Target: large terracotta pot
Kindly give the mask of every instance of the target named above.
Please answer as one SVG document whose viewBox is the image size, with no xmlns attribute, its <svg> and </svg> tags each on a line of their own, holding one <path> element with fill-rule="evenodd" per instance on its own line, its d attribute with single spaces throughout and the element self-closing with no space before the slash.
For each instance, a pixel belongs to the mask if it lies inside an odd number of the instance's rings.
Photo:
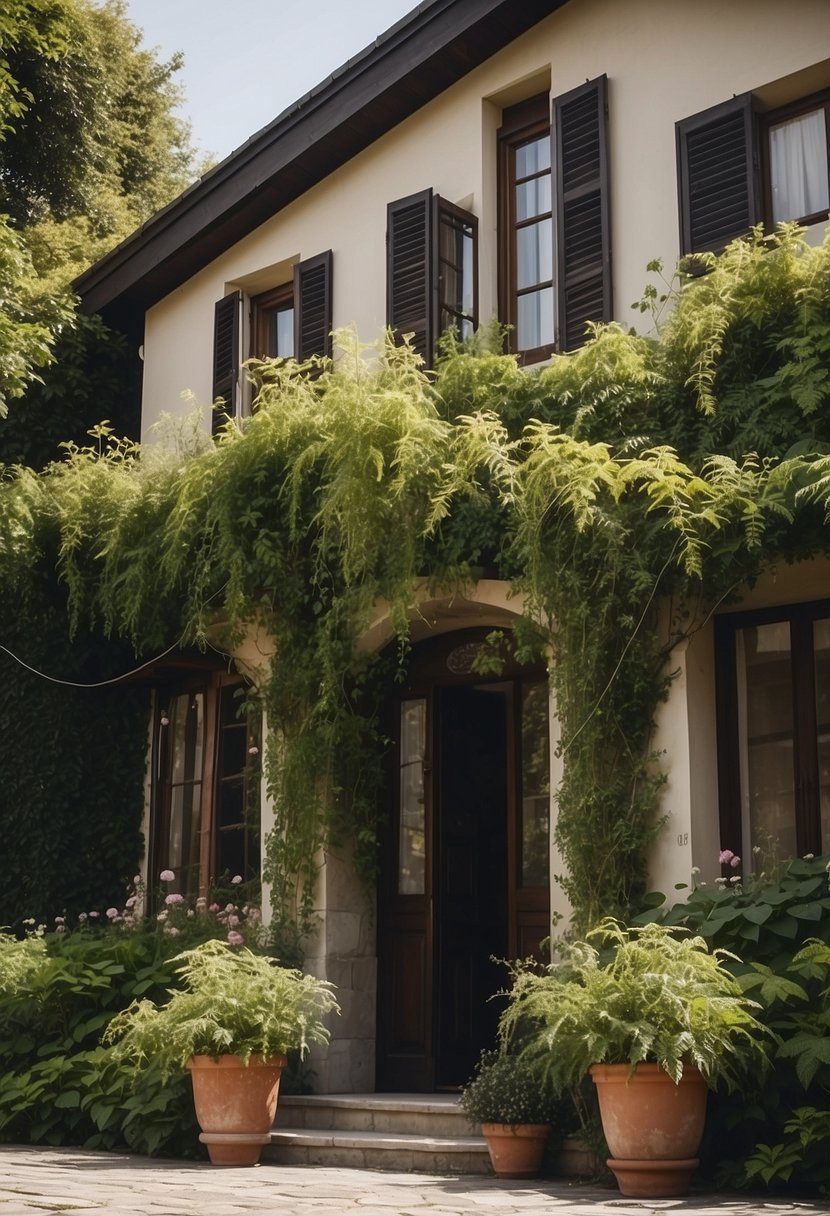
<svg viewBox="0 0 830 1216">
<path fill-rule="evenodd" d="M 686 1065 L 679 1085 L 656 1064 L 639 1064 L 629 1079 L 630 1065 L 618 1065 L 595 1065 L 589 1070 L 597 1089 L 603 1129 L 611 1154 L 607 1165 L 616 1175 L 621 1194 L 636 1197 L 671 1197 L 687 1193 L 693 1173 L 699 1163 L 697 1155 L 704 1129 L 707 1086 L 696 1067 Z"/>
<path fill-rule="evenodd" d="M 222 1056 L 217 1059 L 199 1055 L 191 1058 L 187 1066 L 191 1072 L 196 1116 L 202 1130 L 199 1140 L 207 1146 L 211 1162 L 217 1165 L 253 1166 L 258 1163 L 263 1144 L 268 1143 L 275 1116 L 281 1074 L 287 1062 L 285 1055 L 266 1059 L 252 1055 L 247 1067 L 237 1055 Z"/>
<path fill-rule="evenodd" d="M 493 1170 L 497 1176 L 507 1178 L 525 1178 L 534 1177 L 539 1173 L 545 1148 L 550 1131 L 549 1124 L 514 1124 L 482 1123 L 481 1128 L 487 1144 Z"/>
</svg>

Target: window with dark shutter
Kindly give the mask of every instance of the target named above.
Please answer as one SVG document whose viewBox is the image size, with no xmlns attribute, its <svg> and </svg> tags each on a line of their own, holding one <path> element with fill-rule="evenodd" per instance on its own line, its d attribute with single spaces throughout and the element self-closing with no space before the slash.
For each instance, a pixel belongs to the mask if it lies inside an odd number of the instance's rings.
<svg viewBox="0 0 830 1216">
<path fill-rule="evenodd" d="M 477 300 L 477 254 L 478 218 L 427 190 L 389 204 L 387 235 L 387 323 L 399 336 L 413 333 L 413 346 L 430 368 L 434 364 L 436 338 L 446 330 L 453 327 L 461 338 L 470 337 L 478 323 Z"/>
<path fill-rule="evenodd" d="M 607 78 L 603 76 L 554 99 L 551 134 L 554 175 L 554 240 L 556 275 L 556 340 L 559 351 L 571 350 L 585 344 L 587 321 L 610 321 L 612 313 L 612 300 L 607 126 Z"/>
<path fill-rule="evenodd" d="M 411 333 L 414 350 L 430 365 L 434 341 L 434 326 L 432 285 L 435 279 L 435 253 L 433 235 L 433 193 L 431 189 L 388 204 L 387 213 L 387 324 L 399 335 Z"/>
<path fill-rule="evenodd" d="M 732 240 L 747 234 L 751 227 L 761 220 L 761 194 L 759 186 L 756 126 L 752 94 L 746 93 L 676 124 L 681 251 L 685 254 L 707 251 L 719 252 Z"/>
<path fill-rule="evenodd" d="M 221 426 L 223 414 L 234 414 L 236 402 L 236 394 L 239 372 L 239 348 L 241 293 L 234 292 L 215 303 L 213 361 L 213 386 L 212 391 L 214 406 L 212 420 L 212 432 L 216 433 Z M 216 401 L 221 401 L 221 407 L 216 407 Z"/>
<path fill-rule="evenodd" d="M 294 294 L 295 310 L 294 339 L 295 357 L 301 361 L 315 355 L 330 358 L 332 353 L 331 331 L 332 327 L 332 250 L 328 251 L 299 263 L 294 267 Z"/>
</svg>

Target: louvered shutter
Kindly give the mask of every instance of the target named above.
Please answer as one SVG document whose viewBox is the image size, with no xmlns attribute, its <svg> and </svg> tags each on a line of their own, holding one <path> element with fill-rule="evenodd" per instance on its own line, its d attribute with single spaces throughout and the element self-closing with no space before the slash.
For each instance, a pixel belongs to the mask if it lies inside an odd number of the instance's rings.
<svg viewBox="0 0 830 1216">
<path fill-rule="evenodd" d="M 222 400 L 225 409 L 213 407 L 212 430 L 215 434 L 221 425 L 223 412 L 231 415 L 235 412 L 237 386 L 239 373 L 239 349 L 241 293 L 234 292 L 215 303 L 213 361 L 213 401 Z"/>
<path fill-rule="evenodd" d="M 431 366 L 434 341 L 434 290 L 436 281 L 434 227 L 434 201 L 431 189 L 388 204 L 387 214 L 387 324 L 399 335 L 413 333 L 413 347 L 425 360 L 427 366 Z"/>
<path fill-rule="evenodd" d="M 586 321 L 610 321 L 612 310 L 607 121 L 607 77 L 602 76 L 555 99 L 553 103 L 552 140 L 552 163 L 554 175 L 555 260 L 557 299 L 557 345 L 560 350 L 572 350 L 586 341 Z"/>
<path fill-rule="evenodd" d="M 681 250 L 685 254 L 706 251 L 720 252 L 728 242 L 746 234 L 761 218 L 756 131 L 752 94 L 746 93 L 676 124 Z"/>
<path fill-rule="evenodd" d="M 295 313 L 294 332 L 295 358 L 302 361 L 314 355 L 331 358 L 332 352 L 332 250 L 328 251 L 298 263 L 294 269 L 294 297 Z"/>
</svg>

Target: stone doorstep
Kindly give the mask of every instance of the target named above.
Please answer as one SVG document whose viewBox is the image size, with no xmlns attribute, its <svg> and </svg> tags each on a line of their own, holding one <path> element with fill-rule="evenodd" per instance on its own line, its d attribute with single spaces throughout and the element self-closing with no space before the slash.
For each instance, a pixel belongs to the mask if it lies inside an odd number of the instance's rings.
<svg viewBox="0 0 830 1216">
<path fill-rule="evenodd" d="M 281 1097 L 278 1106 L 276 1124 L 277 1130 L 294 1129 L 352 1131 L 445 1138 L 465 1138 L 478 1132 L 478 1128 L 471 1125 L 458 1108 L 456 1096 L 449 1094 L 420 1095 L 400 1094 L 331 1094 Z"/>
<path fill-rule="evenodd" d="M 263 1151 L 263 1159 L 288 1165 L 305 1164 L 363 1167 L 441 1173 L 485 1174 L 490 1172 L 489 1157 L 484 1139 L 479 1136 L 457 1136 L 451 1137 L 382 1132 L 299 1128 L 277 1128 L 271 1132 L 270 1143 Z"/>
</svg>

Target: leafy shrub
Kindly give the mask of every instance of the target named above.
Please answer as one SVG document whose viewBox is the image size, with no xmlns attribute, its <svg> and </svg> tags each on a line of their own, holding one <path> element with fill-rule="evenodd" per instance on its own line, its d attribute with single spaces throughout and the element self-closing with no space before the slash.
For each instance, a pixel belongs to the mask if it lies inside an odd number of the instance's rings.
<svg viewBox="0 0 830 1216">
<path fill-rule="evenodd" d="M 759 1003 L 758 1017 L 777 1038 L 770 1055 L 772 1067 L 765 1077 L 747 1078 L 736 1095 L 718 1094 L 711 1099 L 704 1164 L 725 1183 L 739 1186 L 766 1184 L 827 1189 L 830 1185 L 830 1161 L 826 1152 L 830 1129 L 830 890 L 828 883 L 829 857 L 807 857 L 767 867 L 743 880 L 720 879 L 714 885 L 698 884 L 685 901 L 666 910 L 664 897 L 655 893 L 640 922 L 662 917 L 666 924 L 684 925 L 707 940 L 713 946 L 742 956 L 725 960 L 743 988 Z"/>
</svg>

